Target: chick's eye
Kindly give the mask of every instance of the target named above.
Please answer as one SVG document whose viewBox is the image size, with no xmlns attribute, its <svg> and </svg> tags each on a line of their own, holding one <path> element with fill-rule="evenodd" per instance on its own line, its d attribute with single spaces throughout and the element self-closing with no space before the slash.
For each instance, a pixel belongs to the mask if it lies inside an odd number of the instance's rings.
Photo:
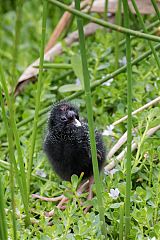
<svg viewBox="0 0 160 240">
<path fill-rule="evenodd" d="M 79 120 L 79 116 L 76 112 L 75 118 L 78 120 Z"/>
<path fill-rule="evenodd" d="M 65 116 L 61 116 L 60 120 L 61 118 L 61 121 L 65 121 L 63 122 L 67 121 L 67 118 Z"/>
</svg>

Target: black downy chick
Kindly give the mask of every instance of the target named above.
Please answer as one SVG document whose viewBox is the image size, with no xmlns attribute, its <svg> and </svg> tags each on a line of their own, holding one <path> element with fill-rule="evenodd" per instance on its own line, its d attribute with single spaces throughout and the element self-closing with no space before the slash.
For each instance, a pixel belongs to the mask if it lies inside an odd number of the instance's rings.
<svg viewBox="0 0 160 240">
<path fill-rule="evenodd" d="M 83 171 L 84 173 L 83 179 L 87 179 L 93 175 L 92 163 L 90 145 L 88 125 L 87 123 L 79 119 L 79 113 L 77 108 L 73 105 L 71 103 L 62 101 L 54 105 L 51 110 L 48 122 L 48 131 L 44 141 L 44 150 L 56 173 L 64 180 L 70 181 L 72 175 L 75 174 L 79 176 Z M 106 154 L 104 143 L 103 143 L 101 134 L 95 130 L 97 154 L 99 169 L 100 171 L 105 160 L 105 152 Z"/>
</svg>

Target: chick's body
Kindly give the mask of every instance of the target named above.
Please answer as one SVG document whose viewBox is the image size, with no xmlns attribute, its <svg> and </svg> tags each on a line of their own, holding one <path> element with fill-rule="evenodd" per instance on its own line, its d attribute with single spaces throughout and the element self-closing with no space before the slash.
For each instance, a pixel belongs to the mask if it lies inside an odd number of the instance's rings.
<svg viewBox="0 0 160 240">
<path fill-rule="evenodd" d="M 75 174 L 79 176 L 84 171 L 84 178 L 88 178 L 93 175 L 92 163 L 90 146 L 88 126 L 85 122 L 79 120 L 79 116 L 78 111 L 75 106 L 70 103 L 66 102 L 61 102 L 55 105 L 54 105 L 51 111 L 48 123 L 48 131 L 44 143 L 44 150 L 53 167 L 55 171 L 62 179 L 66 180 L 70 180 L 72 175 Z M 101 135 L 96 131 L 95 131 L 97 151 L 99 169 L 101 169 L 105 160 L 105 148 L 102 139 Z"/>
</svg>

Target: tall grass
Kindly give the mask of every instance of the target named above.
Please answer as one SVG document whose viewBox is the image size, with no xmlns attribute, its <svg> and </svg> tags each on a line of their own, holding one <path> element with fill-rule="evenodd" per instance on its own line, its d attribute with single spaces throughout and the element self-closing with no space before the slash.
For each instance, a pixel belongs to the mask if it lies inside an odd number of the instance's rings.
<svg viewBox="0 0 160 240">
<path fill-rule="evenodd" d="M 98 205 L 100 220 L 102 223 L 102 233 L 105 237 L 106 235 L 106 230 L 104 212 L 102 196 L 102 183 L 100 178 L 98 166 L 97 155 L 96 145 L 94 128 L 93 117 L 92 103 L 91 92 L 89 74 L 87 65 L 87 61 L 85 45 L 85 40 L 83 28 L 83 21 L 81 18 L 77 17 L 77 23 L 79 35 L 80 49 L 82 64 L 83 76 L 84 80 L 85 98 L 86 100 L 87 114 L 89 129 L 90 140 L 93 168 L 94 177 L 96 188 L 96 192 Z M 80 10 L 80 0 L 75 0 L 75 6 L 77 10 Z"/>
<path fill-rule="evenodd" d="M 5 240 L 9 239 L 8 238 L 7 224 L 6 219 L 5 208 L 4 195 L 3 190 L 4 192 L 2 179 L 1 177 L 1 173 L 0 175 L 0 239 Z"/>
<path fill-rule="evenodd" d="M 28 198 L 30 193 L 30 188 L 31 174 L 33 162 L 33 157 L 35 146 L 36 137 L 38 120 L 39 116 L 40 102 L 41 93 L 43 84 L 42 80 L 43 74 L 43 69 L 44 55 L 45 41 L 46 25 L 47 15 L 48 5 L 48 1 L 44 0 L 43 1 L 43 8 L 42 27 L 42 33 L 41 42 L 40 55 L 39 74 L 37 86 L 36 100 L 35 107 L 35 113 L 33 125 L 33 130 L 31 138 L 31 142 L 29 156 L 28 168 L 27 177 L 27 182 Z"/>
<path fill-rule="evenodd" d="M 108 19 L 108 0 L 105 0 L 104 14 L 104 20 L 107 21 Z"/>
<path fill-rule="evenodd" d="M 23 160 L 23 156 L 21 148 L 20 140 L 16 122 L 16 117 L 14 101 L 15 101 L 14 96 L 14 91 L 13 87 L 15 86 L 16 80 L 16 65 L 18 57 L 18 45 L 19 41 L 21 24 L 20 25 L 21 19 L 21 14 L 23 3 L 23 1 L 19 0 L 18 2 L 17 0 L 16 20 L 15 33 L 13 51 L 12 73 L 12 78 L 10 82 L 12 83 L 12 90 L 10 94 L 9 92 L 7 82 L 4 75 L 2 67 L 0 65 L 0 78 L 2 89 L 4 93 L 6 100 L 8 108 L 9 114 L 9 118 L 5 119 L 5 113 L 4 116 L 4 120 L 7 120 L 6 121 L 6 127 L 10 126 L 9 130 L 8 131 L 8 140 L 10 145 L 11 145 L 9 149 L 9 155 L 11 163 L 11 169 L 10 173 L 12 178 L 14 175 L 12 165 L 13 162 L 14 167 L 14 171 L 16 174 L 16 179 L 19 186 L 20 192 L 22 199 L 23 205 L 24 203 L 25 219 L 26 224 L 27 226 L 30 222 L 29 215 L 29 211 L 27 197 L 27 189 L 26 180 L 25 169 Z M 14 155 L 13 141 L 15 142 L 16 150 L 17 150 L 18 166 Z M 12 195 L 12 200 L 14 201 L 14 194 L 11 191 Z M 13 201 L 12 205 L 13 209 L 13 213 L 14 211 L 14 203 Z M 3 101 L 2 104 L 3 106 Z M 7 132 L 7 127 L 6 130 Z M 15 223 L 14 226 L 15 228 Z"/>
<path fill-rule="evenodd" d="M 160 12 L 157 4 L 155 0 L 151 0 L 153 6 L 157 15 L 157 16 L 160 21 Z"/>
<path fill-rule="evenodd" d="M 16 18 L 15 31 L 14 44 L 13 51 L 13 55 L 12 72 L 12 92 L 13 92 L 17 83 L 16 75 L 16 71 L 17 57 L 18 49 L 20 38 L 20 34 L 22 18 L 22 9 L 24 1 L 22 0 L 17 0 L 16 3 Z"/>
<path fill-rule="evenodd" d="M 18 171 L 17 166 L 14 155 L 14 151 L 13 134 L 8 124 L 7 115 L 5 111 L 5 106 L 4 101 L 2 96 L 2 92 L 0 88 L 0 99 L 2 111 L 2 119 L 4 122 L 7 134 L 8 141 L 9 155 L 10 166 L 9 170 L 10 174 L 10 185 L 11 197 L 12 213 L 12 217 L 13 235 L 15 240 L 17 239 L 16 222 L 16 212 L 15 199 L 14 186 L 14 182 L 15 174 L 19 182 L 19 186 L 23 187 L 21 185 L 21 183 L 19 178 L 19 174 Z M 16 175 L 14 171 L 13 162 L 16 170 Z M 5 231 L 5 228 L 4 229 Z"/>
<path fill-rule="evenodd" d="M 130 205 L 131 185 L 131 152 L 132 132 L 132 74 L 131 55 L 131 50 L 130 35 L 128 34 L 126 34 L 126 49 L 127 69 L 127 108 L 128 112 L 127 127 L 127 152 L 126 171 L 126 187 L 125 206 L 125 239 L 129 239 L 130 231 Z M 127 0 L 123 0 L 123 5 L 125 14 L 124 17 L 124 24 L 126 28 L 129 28 L 129 11 L 128 2 Z"/>
<path fill-rule="evenodd" d="M 123 203 L 120 207 L 120 211 L 119 226 L 119 240 L 123 240 L 123 235 L 124 221 L 124 205 Z"/>
<path fill-rule="evenodd" d="M 120 53 L 119 48 L 120 38 L 120 34 L 117 30 L 115 33 L 115 68 L 116 70 L 119 66 L 119 51 Z M 116 24 L 121 26 L 122 19 L 121 10 L 122 0 L 118 0 L 118 5 L 115 17 L 115 22 Z"/>
</svg>

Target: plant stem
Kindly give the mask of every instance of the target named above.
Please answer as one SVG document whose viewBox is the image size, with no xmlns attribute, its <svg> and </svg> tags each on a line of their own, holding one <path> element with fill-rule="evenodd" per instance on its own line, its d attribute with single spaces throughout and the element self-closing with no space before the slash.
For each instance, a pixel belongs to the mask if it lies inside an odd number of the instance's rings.
<svg viewBox="0 0 160 240">
<path fill-rule="evenodd" d="M 13 55 L 12 72 L 12 92 L 13 92 L 17 83 L 16 78 L 16 69 L 18 50 L 19 42 L 20 38 L 21 22 L 22 14 L 23 0 L 17 0 L 16 3 L 16 16 L 15 33 L 14 44 L 13 51 Z"/>
<path fill-rule="evenodd" d="M 6 124 L 11 127 L 8 130 L 9 135 L 8 136 L 9 145 L 11 145 L 11 148 L 9 152 L 11 158 L 11 155 L 14 156 L 14 148 L 12 148 L 13 142 L 13 135 L 14 137 L 15 143 L 17 151 L 18 157 L 18 162 L 20 169 L 21 176 L 20 174 L 19 177 L 19 185 L 23 203 L 24 204 L 25 218 L 25 222 L 27 226 L 30 222 L 29 215 L 28 204 L 26 196 L 27 187 L 26 182 L 25 170 L 22 153 L 21 148 L 20 140 L 15 118 L 15 113 L 14 96 L 13 92 L 14 86 L 16 83 L 16 66 L 18 55 L 18 47 L 20 38 L 21 22 L 23 0 L 17 0 L 16 11 L 16 17 L 15 34 L 13 50 L 12 74 L 12 90 L 10 95 L 9 93 L 6 81 L 1 66 L 0 68 L 1 82 L 6 99 L 9 111 L 9 123 L 8 123 L 6 118 Z M 17 173 L 18 171 L 17 166 L 17 162 L 15 161 L 14 168 L 16 168 Z M 10 159 L 12 162 L 11 164 L 13 163 L 12 158 Z M 14 201 L 12 206 L 14 207 Z M 15 156 L 14 159 L 15 160 Z"/>
<path fill-rule="evenodd" d="M 119 55 L 120 47 L 119 49 L 120 41 L 120 34 L 117 30 L 115 33 L 115 69 L 117 69 L 119 65 Z M 122 20 L 121 13 L 121 0 L 118 0 L 118 5 L 116 13 L 115 20 L 117 25 L 121 25 L 121 18 Z"/>
<path fill-rule="evenodd" d="M 71 64 L 59 63 L 60 64 L 54 63 L 44 63 L 43 65 L 43 69 L 72 69 L 72 65 Z M 36 65 L 32 67 L 39 68 L 41 67 L 37 65 Z"/>
<path fill-rule="evenodd" d="M 105 21 L 91 16 L 87 14 L 81 12 L 75 9 L 72 9 L 66 5 L 56 0 L 49 0 L 50 2 L 55 4 L 57 6 L 67 11 L 68 11 L 77 16 L 91 21 L 107 28 L 127 34 L 127 33 L 129 34 L 137 37 L 146 39 L 151 40 L 156 42 L 160 42 L 160 37 L 151 35 L 150 34 L 146 34 L 138 31 L 136 31 L 126 28 L 119 26 L 116 25 Z"/>
<path fill-rule="evenodd" d="M 97 155 L 94 127 L 93 118 L 92 102 L 89 75 L 87 64 L 86 52 L 85 47 L 85 41 L 83 29 L 83 23 L 81 18 L 77 17 L 77 23 L 79 35 L 80 47 L 82 66 L 84 81 L 85 94 L 86 100 L 87 114 L 89 129 L 90 140 L 91 148 L 92 159 L 94 178 L 95 182 L 97 199 L 99 211 L 100 220 L 102 223 L 102 233 L 105 237 L 106 236 L 106 232 L 105 221 L 103 204 L 102 197 L 102 184 L 100 178 L 98 166 Z M 75 0 L 75 5 L 76 9 L 80 10 L 80 0 Z"/>
<path fill-rule="evenodd" d="M 24 208 L 26 216 L 25 220 L 27 225 L 30 223 L 29 214 L 28 204 L 27 197 L 27 189 L 26 180 L 25 169 L 23 159 L 20 142 L 18 131 L 15 119 L 14 99 L 13 94 L 9 95 L 9 92 L 7 86 L 2 69 L 1 65 L 0 68 L 0 70 L 1 82 L 6 99 L 9 111 L 9 125 L 10 125 L 13 132 L 14 137 L 17 150 L 18 158 L 18 162 L 20 169 L 20 173 L 21 173 L 20 177 L 20 181 L 23 187 L 21 189 L 20 187 L 22 199 L 23 200 Z M 15 166 L 16 168 L 17 164 L 17 162 Z"/>
<path fill-rule="evenodd" d="M 39 117 L 40 101 L 41 93 L 43 84 L 42 80 L 43 72 L 44 52 L 45 42 L 46 22 L 47 18 L 48 2 L 49 1 L 43 0 L 43 9 L 42 28 L 42 35 L 41 42 L 40 55 L 40 59 L 39 74 L 37 86 L 36 100 L 35 113 L 33 125 L 33 130 L 31 138 L 31 143 L 29 155 L 28 169 L 27 174 L 27 183 L 28 197 L 29 199 L 30 189 L 30 184 L 31 174 L 33 162 L 33 157 L 35 145 L 37 129 L 38 117 Z"/>
<path fill-rule="evenodd" d="M 157 15 L 157 16 L 160 21 L 160 13 L 157 5 L 155 0 L 151 0 L 153 6 Z"/>
<path fill-rule="evenodd" d="M 104 20 L 107 21 L 108 19 L 108 0 L 105 0 L 105 4 L 104 13 Z"/>
<path fill-rule="evenodd" d="M 153 148 L 154 149 L 152 144 L 150 149 L 151 149 L 149 152 L 149 156 L 150 162 L 149 160 L 150 164 L 149 175 L 148 186 L 151 187 L 152 183 L 153 168 L 154 153 L 154 152 Z"/>
<path fill-rule="evenodd" d="M 151 29 L 158 26 L 159 24 L 159 20 L 157 20 L 155 21 L 149 25 L 147 26 L 146 27 L 147 31 L 150 31 L 150 34 L 155 34 L 156 30 L 155 29 L 151 31 Z M 124 39 L 119 42 L 119 46 L 121 46 L 125 44 L 125 39 Z M 135 39 L 136 37 L 135 36 L 131 36 L 131 40 Z M 142 31 L 141 29 L 140 31 Z"/>
<path fill-rule="evenodd" d="M 131 184 L 131 152 L 132 132 L 132 71 L 131 56 L 131 52 L 130 35 L 128 34 L 126 34 L 126 49 L 127 69 L 127 104 L 128 112 L 127 131 L 127 153 L 126 172 L 126 190 L 125 209 L 125 239 L 129 239 L 130 231 L 130 204 Z M 129 13 L 128 2 L 127 0 L 123 0 L 124 13 L 124 23 L 126 28 L 129 28 Z"/>
<path fill-rule="evenodd" d="M 6 162 L 7 161 L 0 160 L 0 167 L 4 169 L 9 171 L 10 169 L 10 163 Z M 48 181 L 47 178 L 44 178 L 37 175 L 33 173 L 32 172 L 32 176 L 36 179 L 41 180 L 43 182 L 47 182 Z"/>
<path fill-rule="evenodd" d="M 10 186 L 11 196 L 12 214 L 13 231 L 13 235 L 15 240 L 17 239 L 16 222 L 15 212 L 16 212 L 15 206 L 15 202 L 14 185 L 14 170 L 13 165 L 14 159 L 13 161 L 14 156 L 14 152 L 13 145 L 14 147 L 13 140 L 13 133 L 11 129 L 9 129 L 7 118 L 7 114 L 5 112 L 5 105 L 2 96 L 2 92 L 0 88 L 0 99 L 2 110 L 2 118 L 5 124 L 5 126 L 7 134 L 9 146 L 9 158 L 10 162 L 9 166 L 10 176 Z"/>
<path fill-rule="evenodd" d="M 156 193 L 155 196 L 155 203 L 154 218 L 154 223 L 155 225 L 158 220 L 158 214 L 160 201 L 159 197 L 160 191 L 160 174 L 158 174 L 158 175 L 157 179 L 158 178 L 155 185 L 155 182 L 154 184 Z M 160 163 L 160 154 L 158 150 L 158 157 Z M 160 170 L 160 164 L 158 164 L 157 169 Z M 152 162 L 153 164 L 153 160 L 152 158 Z M 154 156 L 150 156 L 153 157 L 154 159 Z"/>
<path fill-rule="evenodd" d="M 123 224 L 124 220 L 124 204 L 120 206 L 120 217 L 119 230 L 119 240 L 123 240 L 123 226 L 124 222 Z"/>
<path fill-rule="evenodd" d="M 145 129 L 145 131 L 144 131 L 140 141 L 139 141 L 138 145 L 138 149 L 136 155 L 135 161 L 133 167 L 134 168 L 139 164 L 141 159 L 140 156 L 141 148 L 143 143 L 144 143 L 146 136 L 147 131 L 148 133 L 149 127 L 149 121 L 147 121 Z"/>
<path fill-rule="evenodd" d="M 1 178 L 1 174 L 0 176 L 0 239 L 5 240 L 9 239 L 8 238 L 7 224 L 5 210 L 4 194 L 3 193 L 3 186 Z"/>
</svg>

